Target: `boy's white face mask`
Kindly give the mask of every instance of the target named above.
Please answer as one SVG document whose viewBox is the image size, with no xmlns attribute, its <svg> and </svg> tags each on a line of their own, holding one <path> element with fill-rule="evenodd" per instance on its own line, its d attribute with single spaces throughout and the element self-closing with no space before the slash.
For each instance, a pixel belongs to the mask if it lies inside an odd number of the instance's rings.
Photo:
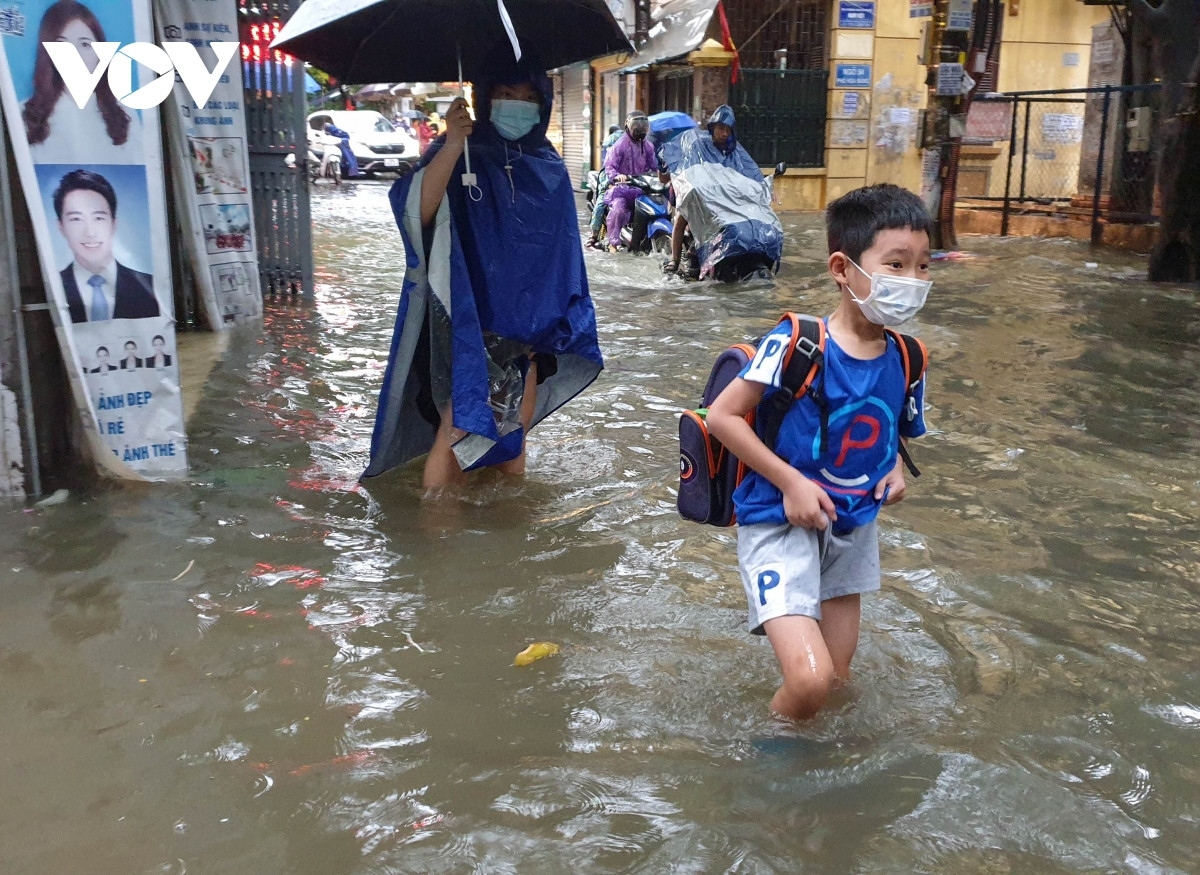
<svg viewBox="0 0 1200 875">
<path fill-rule="evenodd" d="M 871 280 L 870 292 L 866 299 L 860 300 L 851 291 L 850 295 L 859 305 L 867 319 L 875 324 L 891 327 L 906 322 L 922 309 L 932 285 L 932 281 L 881 273 L 869 274 L 853 260 L 846 259 L 857 269 Z"/>
</svg>

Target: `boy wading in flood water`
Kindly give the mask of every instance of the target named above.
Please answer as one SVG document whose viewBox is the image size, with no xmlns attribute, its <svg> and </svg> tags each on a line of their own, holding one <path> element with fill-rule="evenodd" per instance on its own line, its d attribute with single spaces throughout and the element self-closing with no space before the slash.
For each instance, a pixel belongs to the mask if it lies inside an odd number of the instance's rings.
<svg viewBox="0 0 1200 875">
<path fill-rule="evenodd" d="M 817 382 L 826 399 L 826 434 L 822 437 L 822 416 L 810 392 L 788 406 L 772 449 L 765 444 L 744 417 L 781 385 L 785 346 L 794 341 L 783 324 L 760 343 L 754 358 L 707 409 L 708 430 L 749 469 L 734 495 L 737 520 L 739 570 L 748 600 L 750 632 L 768 636 L 784 677 L 771 702 L 772 712 L 789 719 L 805 719 L 819 712 L 835 684 L 848 680 L 859 635 L 861 594 L 881 588 L 876 518 L 881 506 L 902 501 L 906 488 L 899 442 L 924 434 L 924 378 L 909 392 L 904 349 L 885 328 L 902 324 L 921 310 L 929 290 L 931 219 L 918 196 L 887 183 L 853 190 L 830 204 L 826 213 L 829 250 L 828 271 L 842 293 L 840 303 L 826 320 L 827 342 Z"/>
</svg>

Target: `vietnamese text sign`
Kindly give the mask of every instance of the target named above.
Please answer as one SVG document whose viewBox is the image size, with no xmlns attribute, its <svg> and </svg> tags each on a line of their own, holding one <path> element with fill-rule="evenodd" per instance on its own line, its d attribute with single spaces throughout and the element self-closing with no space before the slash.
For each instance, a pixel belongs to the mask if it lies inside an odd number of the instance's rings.
<svg viewBox="0 0 1200 875">
<path fill-rule="evenodd" d="M 208 321 L 213 330 L 260 318 L 262 309 L 249 180 L 249 170 L 241 64 L 225 66 L 223 45 L 237 34 L 236 5 L 205 0 L 155 0 L 161 39 L 183 39 L 197 46 L 208 70 L 223 69 L 207 100 L 199 103 L 184 82 L 175 82 L 173 99 L 165 108 L 170 156 L 176 177 L 187 182 L 179 186 L 177 210 L 181 226 L 186 229 L 188 250 Z"/>
<path fill-rule="evenodd" d="M 835 87 L 844 88 L 851 88 L 870 87 L 871 81 L 871 64 L 837 63 L 835 69 Z"/>
<path fill-rule="evenodd" d="M 969 31 L 973 27 L 974 7 L 975 0 L 949 0 L 948 15 L 945 31 Z"/>
<path fill-rule="evenodd" d="M 870 29 L 875 27 L 875 0 L 839 0 L 838 11 L 838 28 L 847 28 Z"/>
</svg>

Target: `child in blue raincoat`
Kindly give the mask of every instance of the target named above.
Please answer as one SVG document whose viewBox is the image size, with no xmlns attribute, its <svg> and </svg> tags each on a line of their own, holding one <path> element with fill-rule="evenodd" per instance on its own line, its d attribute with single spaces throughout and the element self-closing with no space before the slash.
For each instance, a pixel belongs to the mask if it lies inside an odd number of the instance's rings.
<svg viewBox="0 0 1200 875">
<path fill-rule="evenodd" d="M 519 475 L 525 468 L 525 435 L 534 425 L 587 387 L 603 367 L 578 231 L 573 188 L 562 159 L 545 138 L 553 104 L 550 81 L 533 62 L 514 63 L 510 55 L 475 81 L 475 119 L 459 97 L 445 115 L 445 134 L 432 144 L 413 173 L 396 180 L 390 199 L 404 241 L 407 265 L 388 367 L 381 393 L 366 478 L 425 453 L 424 485 L 431 489 L 463 483 L 465 471 L 488 466 Z"/>
</svg>

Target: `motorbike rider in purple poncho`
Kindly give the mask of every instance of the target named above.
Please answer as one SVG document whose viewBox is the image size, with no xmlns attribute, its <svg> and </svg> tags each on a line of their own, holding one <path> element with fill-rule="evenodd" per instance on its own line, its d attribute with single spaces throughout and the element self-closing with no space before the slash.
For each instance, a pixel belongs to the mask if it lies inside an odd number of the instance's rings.
<svg viewBox="0 0 1200 875">
<path fill-rule="evenodd" d="M 460 97 L 445 114 L 445 134 L 429 147 L 414 171 L 396 181 L 389 196 L 404 243 L 407 268 L 372 440 L 370 463 L 363 476 L 372 477 L 427 452 L 423 484 L 430 489 L 463 483 L 465 471 L 488 466 L 516 475 L 524 472 L 525 433 L 591 383 L 603 367 L 578 230 L 573 188 L 563 161 L 545 137 L 551 114 L 552 90 L 549 80 L 529 58 L 514 63 L 510 50 L 474 81 L 475 120 Z M 467 142 L 474 184 L 463 185 Z"/>
<path fill-rule="evenodd" d="M 607 226 L 609 247 L 614 250 L 619 246 L 621 229 L 630 221 L 634 202 L 641 193 L 641 189 L 624 183 L 634 177 L 658 171 L 658 163 L 653 144 L 646 138 L 649 131 L 649 119 L 641 112 L 636 110 L 627 115 L 624 135 L 610 148 L 604 163 L 605 171 L 612 185 L 604 198 L 609 207 Z"/>
</svg>

